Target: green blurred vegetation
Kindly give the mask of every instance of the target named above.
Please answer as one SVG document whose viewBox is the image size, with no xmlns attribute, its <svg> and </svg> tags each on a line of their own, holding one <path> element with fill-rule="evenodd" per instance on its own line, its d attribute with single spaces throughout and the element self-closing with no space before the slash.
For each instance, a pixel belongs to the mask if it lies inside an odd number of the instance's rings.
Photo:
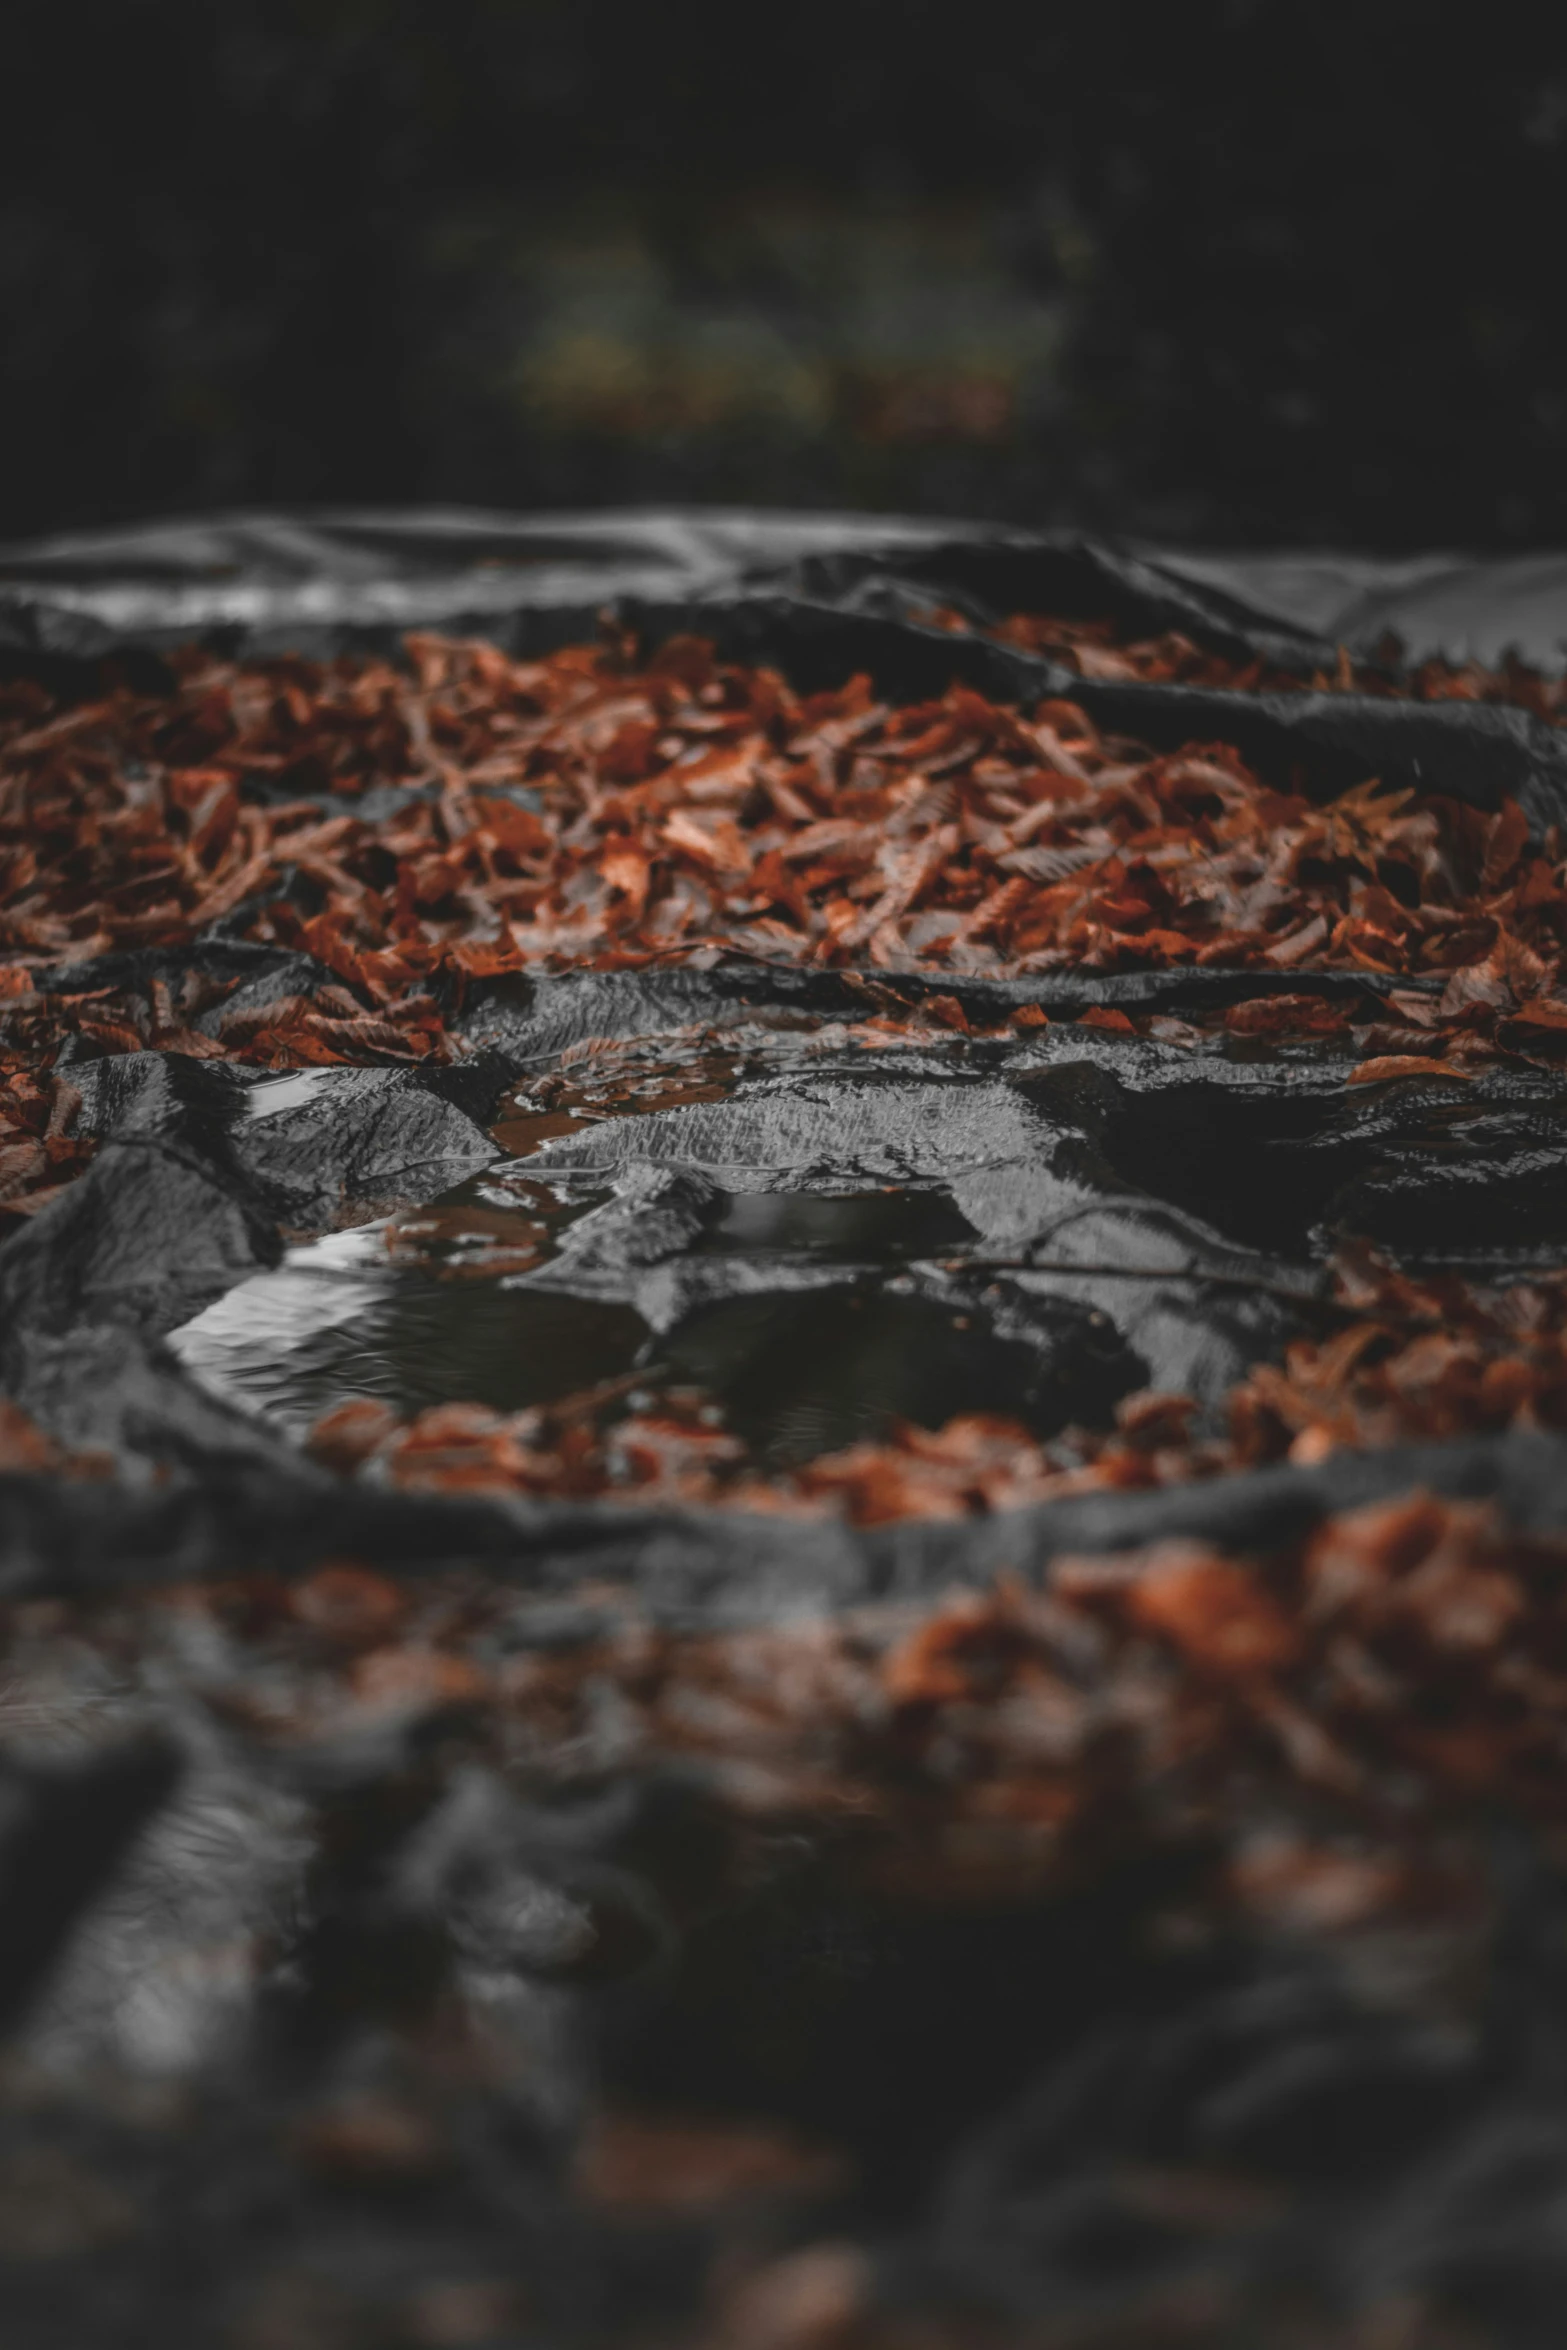
<svg viewBox="0 0 1567 2350">
<path fill-rule="evenodd" d="M 1243 539 L 1520 544 L 1567 537 L 1567 328 L 1555 276 L 1567 187 L 1567 26 L 1525 11 L 1433 13 L 1400 0 L 1300 13 L 1277 0 L 1107 1 L 1097 10 L 843 0 L 743 18 L 706 0 L 441 0 L 84 0 L 75 10 L 12 0 L 10 114 L 0 167 L 0 425 L 10 455 L 0 533 L 217 504 L 429 499 L 541 506 L 689 497 L 962 511 Z"/>
</svg>

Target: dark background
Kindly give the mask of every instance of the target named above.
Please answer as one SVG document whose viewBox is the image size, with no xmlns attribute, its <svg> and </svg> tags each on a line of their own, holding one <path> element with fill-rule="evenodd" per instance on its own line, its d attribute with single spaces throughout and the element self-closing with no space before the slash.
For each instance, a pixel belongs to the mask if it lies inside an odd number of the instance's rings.
<svg viewBox="0 0 1567 2350">
<path fill-rule="evenodd" d="M 1213 541 L 1516 546 L 1567 540 L 1567 310 L 1561 275 L 1567 168 L 1567 42 L 1549 13 L 1394 5 L 1061 5 L 798 0 L 779 9 L 589 0 L 11 0 L 0 200 L 2 536 L 213 505 L 432 500 L 554 506 L 679 497 L 934 510 L 1107 525 Z"/>
</svg>

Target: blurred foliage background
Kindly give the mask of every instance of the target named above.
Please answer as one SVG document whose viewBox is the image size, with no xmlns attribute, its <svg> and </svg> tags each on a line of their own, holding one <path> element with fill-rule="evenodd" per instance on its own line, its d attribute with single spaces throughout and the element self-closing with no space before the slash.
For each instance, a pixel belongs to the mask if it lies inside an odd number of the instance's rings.
<svg viewBox="0 0 1567 2350">
<path fill-rule="evenodd" d="M 1095 524 L 1212 540 L 1517 545 L 1567 539 L 1567 316 L 1559 281 L 1567 179 L 1567 29 L 1552 12 L 1270 0 L 933 5 L 930 0 L 798 0 L 776 11 L 645 0 L 11 0 L 6 138 L 0 148 L 0 432 L 8 458 L 0 535 L 224 504 L 439 500 L 543 507 L 684 498 L 940 511 Z"/>
</svg>

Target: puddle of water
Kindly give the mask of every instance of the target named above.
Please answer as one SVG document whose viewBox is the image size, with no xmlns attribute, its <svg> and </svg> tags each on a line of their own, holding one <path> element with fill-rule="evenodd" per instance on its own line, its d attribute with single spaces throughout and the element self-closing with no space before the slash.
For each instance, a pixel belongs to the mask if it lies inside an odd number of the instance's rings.
<svg viewBox="0 0 1567 2350">
<path fill-rule="evenodd" d="M 375 1222 L 287 1251 L 282 1266 L 237 1285 L 169 1337 L 168 1343 L 192 1375 L 211 1390 L 250 1408 L 267 1410 L 276 1395 L 285 1395 L 294 1368 L 331 1345 L 334 1331 L 374 1315 L 390 1275 L 385 1255 L 383 1223 Z"/>
<path fill-rule="evenodd" d="M 539 1291 L 507 1290 L 494 1281 L 453 1284 L 425 1271 L 386 1266 L 384 1274 L 335 1279 L 287 1268 L 241 1288 L 175 1335 L 171 1342 L 192 1374 L 225 1399 L 266 1416 L 298 1437 L 323 1413 L 351 1397 L 377 1397 L 408 1416 L 441 1402 L 476 1401 L 506 1412 L 544 1403 L 632 1372 L 650 1333 L 630 1307 Z"/>
<path fill-rule="evenodd" d="M 1038 1355 L 926 1300 L 883 1294 L 864 1284 L 801 1293 L 787 1288 L 726 1300 L 690 1318 L 672 1344 L 658 1344 L 630 1305 L 509 1282 L 550 1260 L 565 1227 L 609 1196 L 600 1178 L 538 1181 L 527 1164 L 546 1142 L 604 1119 L 725 1099 L 746 1070 L 822 1043 L 791 1032 L 743 1052 L 713 1049 L 712 1037 L 641 1039 L 590 1052 L 513 1096 L 493 1133 L 512 1160 L 398 1215 L 291 1250 L 281 1268 L 242 1285 L 174 1335 L 175 1351 L 206 1386 L 299 1435 L 325 1411 L 353 1396 L 379 1397 L 407 1417 L 436 1404 L 467 1400 L 507 1412 L 548 1403 L 639 1371 L 705 1387 L 764 1461 L 785 1464 L 883 1432 L 898 1417 L 933 1426 L 962 1411 L 997 1411 L 1059 1423 L 1059 1399 L 1034 1394 L 1044 1381 Z M 888 1188 L 830 1194 L 749 1190 L 717 1199 L 693 1248 L 707 1257 L 744 1254 L 893 1267 L 966 1247 L 974 1230 L 942 1192 Z M 323 1073 L 306 1070 L 262 1083 L 260 1115 L 303 1099 Z"/>
<path fill-rule="evenodd" d="M 861 1440 L 881 1437 L 896 1418 L 935 1428 L 961 1412 L 988 1412 L 1037 1421 L 1043 1433 L 1059 1425 L 1062 1415 L 1043 1394 L 1040 1359 L 1024 1345 L 998 1338 L 980 1322 L 925 1300 L 845 1288 L 826 1292 L 763 1295 L 728 1300 L 694 1315 L 662 1348 L 662 1359 L 676 1377 L 707 1389 L 722 1402 L 726 1424 L 769 1466 L 785 1467 Z"/>
<path fill-rule="evenodd" d="M 564 1205 L 542 1185 L 505 1185 L 481 1177 L 459 1186 L 426 1209 L 331 1235 L 288 1252 L 280 1268 L 241 1284 L 171 1336 L 169 1342 L 190 1372 L 212 1391 L 301 1435 L 321 1413 L 352 1396 L 375 1396 L 408 1414 L 445 1401 L 473 1400 L 513 1412 L 630 1372 L 649 1334 L 631 1307 L 500 1287 L 499 1275 L 551 1253 L 557 1231 L 601 1195 Z"/>
<path fill-rule="evenodd" d="M 740 1192 L 726 1195 L 699 1246 L 707 1253 L 751 1253 L 802 1252 L 817 1258 L 839 1258 L 859 1262 L 939 1256 L 972 1245 L 976 1232 L 943 1193 L 888 1190 L 835 1196 L 803 1193 Z"/>
<path fill-rule="evenodd" d="M 726 1099 L 745 1067 L 734 1055 L 693 1054 L 651 1069 L 644 1067 L 645 1053 L 618 1046 L 603 1068 L 586 1061 L 579 1073 L 553 1075 L 518 1090 L 508 1101 L 501 1119 L 491 1128 L 493 1138 L 512 1158 L 527 1158 L 552 1139 L 576 1132 L 606 1117 L 635 1115 Z"/>
<path fill-rule="evenodd" d="M 607 1117 L 647 1114 L 725 1100 L 741 1080 L 818 1067 L 837 1056 L 852 1062 L 899 1051 L 927 1058 L 935 1051 L 943 1065 L 967 1063 L 971 1056 L 970 1039 L 941 1029 L 870 1028 L 864 1021 L 830 1021 L 795 1014 L 764 1018 L 759 1014 L 724 1029 L 588 1040 L 564 1053 L 558 1067 L 518 1087 L 492 1131 L 497 1142 L 514 1157 L 528 1156 L 545 1142 Z"/>
<path fill-rule="evenodd" d="M 522 1159 L 532 1155 L 550 1140 L 580 1131 L 594 1121 L 570 1111 L 544 1111 L 514 1107 L 489 1129 L 493 1139 L 512 1159 Z"/>
<path fill-rule="evenodd" d="M 606 1196 L 599 1187 L 570 1198 L 524 1176 L 489 1170 L 427 1206 L 290 1250 L 281 1268 L 239 1286 L 172 1337 L 185 1366 L 210 1389 L 300 1435 L 325 1411 L 352 1396 L 377 1396 L 407 1416 L 437 1403 L 471 1400 L 506 1412 L 549 1402 L 634 1372 L 653 1349 L 647 1326 L 630 1306 L 503 1283 L 554 1253 L 562 1229 Z M 793 1461 L 882 1431 L 895 1416 L 936 1424 L 960 1410 L 1022 1410 L 1039 1365 L 1032 1354 L 923 1301 L 878 1296 L 857 1288 L 807 1296 L 774 1292 L 718 1304 L 688 1323 L 677 1348 L 658 1347 L 660 1371 L 711 1390 L 738 1432 L 771 1461 Z M 751 1252 L 897 1264 L 971 1239 L 970 1227 L 942 1194 L 888 1191 L 837 1196 L 752 1193 L 723 1198 L 697 1248 L 708 1253 Z"/>
<path fill-rule="evenodd" d="M 531 1269 L 554 1255 L 561 1231 L 591 1204 L 587 1199 L 563 1203 L 558 1194 L 544 1185 L 487 1172 L 422 1208 L 404 1211 L 390 1219 L 385 1229 L 385 1253 L 394 1266 L 418 1266 L 451 1279 L 495 1277 Z"/>
</svg>

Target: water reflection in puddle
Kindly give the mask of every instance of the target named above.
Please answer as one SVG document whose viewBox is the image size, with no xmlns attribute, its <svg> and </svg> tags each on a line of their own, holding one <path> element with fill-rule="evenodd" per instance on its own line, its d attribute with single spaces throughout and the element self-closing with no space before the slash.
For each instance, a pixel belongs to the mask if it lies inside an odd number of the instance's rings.
<svg viewBox="0 0 1567 2350">
<path fill-rule="evenodd" d="M 819 1259 L 842 1258 L 860 1262 L 933 1256 L 971 1246 L 975 1231 L 944 1193 L 890 1189 L 844 1194 L 738 1192 L 725 1196 L 716 1206 L 711 1223 L 697 1245 L 705 1252 L 802 1252 Z"/>
<path fill-rule="evenodd" d="M 820 1453 L 883 1436 L 898 1419 L 933 1428 L 964 1412 L 989 1412 L 1036 1423 L 1043 1434 L 1061 1425 L 1060 1403 L 1038 1354 L 933 1301 L 858 1288 L 733 1298 L 694 1314 L 665 1345 L 664 1358 L 673 1376 L 703 1388 L 722 1400 L 726 1423 L 768 1467 L 792 1467 Z"/>
<path fill-rule="evenodd" d="M 282 1267 L 241 1284 L 174 1334 L 169 1341 L 190 1372 L 209 1389 L 301 1436 L 322 1413 L 351 1396 L 375 1396 L 408 1413 L 447 1401 L 476 1400 L 513 1412 L 630 1371 L 649 1333 L 640 1316 L 627 1306 L 501 1286 L 495 1275 L 541 1259 L 553 1245 L 555 1231 L 600 1195 L 566 1206 L 542 1186 L 504 1187 L 491 1178 L 466 1183 L 425 1209 L 332 1235 L 288 1251 Z"/>
<path fill-rule="evenodd" d="M 544 1403 L 632 1370 L 649 1332 L 640 1316 L 628 1306 L 478 1282 L 457 1289 L 424 1271 L 394 1272 L 383 1282 L 334 1283 L 323 1301 L 316 1276 L 305 1270 L 287 1269 L 237 1291 L 176 1334 L 172 1342 L 187 1367 L 205 1386 L 301 1435 L 328 1409 L 353 1396 L 376 1397 L 407 1414 L 450 1401 L 475 1400 L 509 1412 Z"/>
</svg>

